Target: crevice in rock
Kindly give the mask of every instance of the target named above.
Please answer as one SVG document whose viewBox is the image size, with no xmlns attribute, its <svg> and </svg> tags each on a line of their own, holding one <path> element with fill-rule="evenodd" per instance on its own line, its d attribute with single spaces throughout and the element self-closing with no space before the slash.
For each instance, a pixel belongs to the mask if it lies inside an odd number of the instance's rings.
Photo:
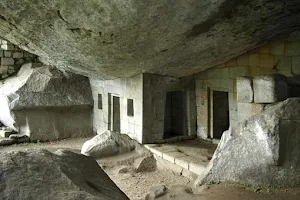
<svg viewBox="0 0 300 200">
<path fill-rule="evenodd" d="M 60 10 L 57 10 L 57 13 L 60 19 L 61 19 L 65 22 L 69 24 L 69 22 L 63 18 L 63 16 L 61 14 Z"/>
</svg>

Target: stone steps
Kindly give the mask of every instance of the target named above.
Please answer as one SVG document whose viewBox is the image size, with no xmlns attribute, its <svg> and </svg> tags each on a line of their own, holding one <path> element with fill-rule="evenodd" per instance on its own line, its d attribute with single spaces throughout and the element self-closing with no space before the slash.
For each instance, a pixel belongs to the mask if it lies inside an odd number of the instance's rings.
<svg viewBox="0 0 300 200">
<path fill-rule="evenodd" d="M 15 144 L 29 142 L 30 140 L 30 138 L 26 135 L 21 134 L 17 134 L 15 131 L 7 129 L 8 128 L 2 127 L 0 130 L 0 146 L 5 146 Z"/>
<path fill-rule="evenodd" d="M 154 154 L 154 156 L 158 162 L 158 167 L 160 164 L 162 168 L 166 168 L 173 171 L 173 172 L 177 174 L 182 175 L 191 179 L 194 180 L 200 175 L 203 173 L 207 166 L 209 162 L 209 160 L 204 156 L 199 155 L 197 158 L 187 155 L 183 152 L 181 152 L 177 149 L 171 146 L 162 146 L 155 144 L 146 144 L 145 147 L 146 148 Z"/>
</svg>

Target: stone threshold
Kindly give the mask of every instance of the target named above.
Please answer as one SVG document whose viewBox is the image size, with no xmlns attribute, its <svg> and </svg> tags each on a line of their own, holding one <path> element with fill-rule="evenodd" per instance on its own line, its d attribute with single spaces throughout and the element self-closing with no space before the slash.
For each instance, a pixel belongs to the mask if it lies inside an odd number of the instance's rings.
<svg viewBox="0 0 300 200">
<path fill-rule="evenodd" d="M 161 165 L 161 168 L 165 168 L 172 171 L 177 174 L 180 175 L 184 176 L 193 180 L 195 180 L 198 176 L 202 174 L 206 168 L 209 162 L 208 160 L 204 161 L 206 159 L 201 159 L 201 155 L 197 158 L 187 155 L 175 148 L 170 146 L 162 146 L 159 144 L 147 144 L 143 146 L 155 155 L 154 156 L 158 163 L 158 166 Z"/>
<path fill-rule="evenodd" d="M 182 136 L 177 136 L 165 139 L 161 139 L 155 140 L 156 145 L 157 144 L 172 143 L 184 140 L 189 140 L 194 139 L 197 137 L 195 136 L 184 135 Z"/>
</svg>

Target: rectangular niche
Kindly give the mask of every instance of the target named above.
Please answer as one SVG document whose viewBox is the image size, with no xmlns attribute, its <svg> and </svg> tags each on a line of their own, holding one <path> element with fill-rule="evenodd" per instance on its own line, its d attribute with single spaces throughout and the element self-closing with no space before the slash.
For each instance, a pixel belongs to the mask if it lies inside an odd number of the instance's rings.
<svg viewBox="0 0 300 200">
<path fill-rule="evenodd" d="M 102 94 L 98 94 L 98 109 L 101 109 L 102 111 Z"/>
<path fill-rule="evenodd" d="M 134 110 L 133 99 L 127 99 L 127 116 L 134 116 Z"/>
</svg>

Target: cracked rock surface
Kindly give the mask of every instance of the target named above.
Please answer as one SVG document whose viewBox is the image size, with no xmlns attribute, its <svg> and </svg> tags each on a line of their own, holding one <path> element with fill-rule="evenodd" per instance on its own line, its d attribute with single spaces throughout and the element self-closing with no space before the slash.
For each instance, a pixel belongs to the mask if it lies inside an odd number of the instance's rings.
<svg viewBox="0 0 300 200">
<path fill-rule="evenodd" d="M 126 1 L 110 0 L 92 0 L 88 1 L 74 0 L 13 0 L 1 0 L 0 5 L 0 36 L 18 45 L 22 48 L 40 56 L 43 63 L 59 66 L 87 76 L 105 79 L 112 79 L 118 77 L 128 77 L 144 72 L 181 77 L 201 71 L 216 64 L 223 62 L 257 46 L 275 37 L 298 29 L 300 24 L 300 2 L 293 0 L 254 0 L 250 1 L 230 0 L 190 0 L 186 1 L 172 0 L 151 1 L 130 0 Z"/>
</svg>

